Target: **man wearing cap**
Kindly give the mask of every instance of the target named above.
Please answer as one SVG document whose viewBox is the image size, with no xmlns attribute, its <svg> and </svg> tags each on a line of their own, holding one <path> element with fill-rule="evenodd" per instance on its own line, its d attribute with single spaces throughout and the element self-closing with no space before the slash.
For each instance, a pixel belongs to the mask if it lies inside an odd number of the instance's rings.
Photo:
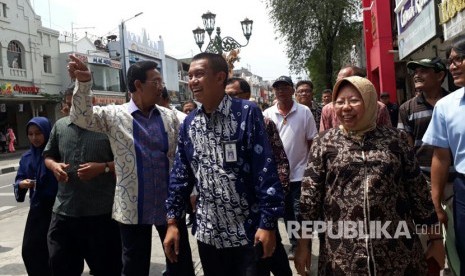
<svg viewBox="0 0 465 276">
<path fill-rule="evenodd" d="M 398 123 L 398 115 L 399 109 L 397 104 L 393 103 L 390 102 L 390 94 L 387 92 L 382 92 L 380 95 L 380 100 L 386 107 L 389 112 L 390 118 L 391 123 L 393 127 L 396 127 Z"/>
<path fill-rule="evenodd" d="M 285 213 L 284 218 L 287 227 L 288 221 L 295 221 L 299 213 L 299 209 L 301 182 L 303 176 L 307 161 L 308 154 L 313 138 L 317 135 L 317 131 L 314 118 L 309 108 L 294 101 L 293 98 L 294 91 L 293 83 L 290 77 L 284 76 L 280 76 L 272 85 L 277 101 L 277 103 L 264 111 L 264 116 L 272 120 L 277 126 L 290 166 L 290 189 L 285 198 Z M 295 237 L 290 237 L 290 241 L 292 246 L 288 255 L 288 259 L 293 259 L 296 242 Z"/>
<path fill-rule="evenodd" d="M 408 69 L 413 71 L 413 79 L 415 90 L 420 92 L 419 95 L 409 100 L 400 106 L 398 128 L 403 130 L 408 134 L 409 144 L 413 147 L 422 172 L 430 185 L 431 167 L 434 146 L 423 143 L 422 139 L 431 121 L 434 107 L 437 101 L 449 93 L 441 87 L 446 75 L 446 68 L 439 58 L 435 59 L 424 59 L 416 61 L 412 61 L 407 64 Z M 449 172 L 449 182 L 445 189 L 443 199 L 448 206 L 453 196 L 452 183 L 456 173 L 453 168 L 453 164 L 451 164 Z M 437 206 L 442 202 L 432 202 Z"/>
</svg>

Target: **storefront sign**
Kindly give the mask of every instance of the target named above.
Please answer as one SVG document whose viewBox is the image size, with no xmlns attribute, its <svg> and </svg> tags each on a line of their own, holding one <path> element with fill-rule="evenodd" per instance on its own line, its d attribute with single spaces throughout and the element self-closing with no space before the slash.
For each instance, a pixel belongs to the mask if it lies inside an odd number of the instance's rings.
<svg viewBox="0 0 465 276">
<path fill-rule="evenodd" d="M 132 43 L 130 47 L 131 51 L 132 51 L 144 54 L 150 56 L 159 58 L 159 52 L 146 46 L 135 43 Z"/>
<path fill-rule="evenodd" d="M 99 95 L 95 95 L 95 104 L 99 105 L 118 104 L 122 104 L 126 103 L 126 101 L 125 96 L 111 96 Z"/>
<path fill-rule="evenodd" d="M 400 26 L 399 31 L 402 33 L 419 15 L 423 10 L 428 3 L 432 1 L 430 0 L 409 0 L 402 5 L 401 5 L 400 9 L 400 13 L 398 13 L 398 21 L 400 21 L 399 28 Z"/>
<path fill-rule="evenodd" d="M 409 0 L 400 2 L 400 5 L 396 7 L 395 11 L 397 15 L 398 36 L 399 54 L 400 59 L 404 58 L 427 42 L 431 39 L 436 36 L 437 32 L 436 27 L 435 2 L 431 0 Z"/>
<path fill-rule="evenodd" d="M 448 22 L 453 18 L 461 11 L 465 9 L 465 0 L 443 0 L 439 6 L 439 8 L 440 24 L 444 24 Z"/>
<path fill-rule="evenodd" d="M 105 65 L 113 68 L 120 69 L 122 68 L 121 63 L 110 59 L 110 58 L 94 56 L 88 56 L 87 58 L 87 62 L 92 64 L 96 64 Z"/>
<path fill-rule="evenodd" d="M 441 18 L 441 22 L 443 27 L 444 38 L 446 42 L 447 41 L 461 33 L 465 30 L 465 0 L 460 0 L 454 1 L 445 0 L 439 5 L 440 9 L 439 13 Z"/>
<path fill-rule="evenodd" d="M 40 88 L 35 86 L 25 86 L 17 84 L 9 83 L 2 83 L 4 84 L 0 84 L 0 95 L 8 95 L 21 94 L 32 95 L 36 95 L 40 92 Z"/>
</svg>

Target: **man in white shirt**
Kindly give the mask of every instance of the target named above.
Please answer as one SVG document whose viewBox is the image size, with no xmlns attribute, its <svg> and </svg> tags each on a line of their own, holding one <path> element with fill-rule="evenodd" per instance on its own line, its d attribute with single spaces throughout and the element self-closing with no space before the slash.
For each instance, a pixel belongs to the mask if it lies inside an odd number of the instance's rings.
<svg viewBox="0 0 465 276">
<path fill-rule="evenodd" d="M 272 120 L 276 125 L 290 164 L 290 190 L 285 199 L 285 213 L 284 218 L 287 226 L 287 221 L 295 221 L 299 214 L 299 209 L 301 182 L 305 169 L 312 140 L 317 134 L 317 130 L 314 118 L 309 108 L 294 101 L 293 96 L 295 89 L 291 78 L 286 76 L 280 76 L 272 85 L 277 101 L 277 103 L 264 111 L 264 116 Z M 295 237 L 290 237 L 290 241 L 292 246 L 288 254 L 288 259 L 293 259 L 296 242 Z"/>
</svg>

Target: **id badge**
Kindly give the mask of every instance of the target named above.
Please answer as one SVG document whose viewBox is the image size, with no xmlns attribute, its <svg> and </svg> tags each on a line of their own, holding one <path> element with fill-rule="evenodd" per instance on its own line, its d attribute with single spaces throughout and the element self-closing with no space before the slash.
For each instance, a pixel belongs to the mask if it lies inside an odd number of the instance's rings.
<svg viewBox="0 0 465 276">
<path fill-rule="evenodd" d="M 233 162 L 237 162 L 237 154 L 236 141 L 224 141 L 224 149 L 225 159 L 227 163 Z"/>
</svg>

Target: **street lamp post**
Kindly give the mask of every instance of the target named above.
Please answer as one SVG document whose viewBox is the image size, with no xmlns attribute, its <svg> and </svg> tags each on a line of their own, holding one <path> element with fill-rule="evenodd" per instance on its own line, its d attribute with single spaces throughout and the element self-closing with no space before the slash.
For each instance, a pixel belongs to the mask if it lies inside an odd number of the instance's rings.
<svg viewBox="0 0 465 276">
<path fill-rule="evenodd" d="M 130 20 L 143 14 L 143 12 L 139 12 L 132 17 L 128 19 L 124 20 L 121 21 L 121 33 L 120 37 L 122 52 L 122 56 L 123 64 L 122 62 L 123 77 L 123 81 L 125 89 L 128 90 L 127 79 L 127 59 L 125 43 L 125 37 L 126 39 L 125 32 L 125 23 Z M 129 91 L 126 91 L 126 100 L 129 101 Z"/>
<path fill-rule="evenodd" d="M 205 31 L 207 31 L 210 41 L 206 48 L 204 52 L 209 52 L 214 53 L 223 54 L 223 52 L 227 52 L 247 46 L 252 32 L 253 21 L 246 18 L 240 22 L 242 26 L 243 33 L 248 42 L 244 45 L 242 45 L 230 36 L 227 36 L 223 38 L 221 36 L 221 31 L 220 27 L 216 27 L 216 36 L 212 39 L 211 35 L 215 27 L 215 21 L 216 15 L 209 11 L 202 15 L 203 22 L 205 29 L 199 27 L 193 31 L 195 41 L 199 48 L 202 53 L 202 46 L 204 42 Z"/>
</svg>

